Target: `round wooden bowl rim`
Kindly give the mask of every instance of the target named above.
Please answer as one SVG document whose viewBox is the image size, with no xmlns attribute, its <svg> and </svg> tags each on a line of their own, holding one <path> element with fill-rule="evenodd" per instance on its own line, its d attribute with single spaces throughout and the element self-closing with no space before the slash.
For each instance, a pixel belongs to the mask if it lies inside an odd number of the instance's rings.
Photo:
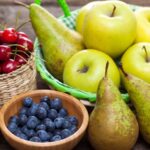
<svg viewBox="0 0 150 150">
<path fill-rule="evenodd" d="M 7 136 L 14 141 L 18 143 L 19 143 L 30 146 L 37 147 L 47 147 L 61 145 L 65 144 L 77 138 L 81 134 L 85 131 L 88 125 L 89 117 L 88 113 L 85 107 L 79 100 L 72 96 L 65 93 L 59 92 L 60 91 L 48 90 L 33 90 L 35 91 L 28 92 L 24 94 L 20 94 L 20 95 L 14 97 L 10 100 L 1 108 L 0 113 L 0 125 L 1 131 L 5 133 L 6 135 Z M 25 140 L 22 139 L 16 136 L 9 131 L 6 126 L 4 120 L 4 115 L 7 109 L 14 103 L 15 103 L 16 99 L 18 99 L 20 97 L 24 97 L 31 94 L 41 93 L 43 92 L 47 93 L 45 92 L 56 94 L 60 96 L 62 96 L 64 95 L 69 98 L 76 103 L 81 110 L 81 111 L 83 114 L 83 120 L 81 125 L 79 129 L 72 135 L 67 138 L 64 139 L 59 141 L 53 142 L 46 142 L 42 143 L 38 142 L 33 142 Z"/>
</svg>

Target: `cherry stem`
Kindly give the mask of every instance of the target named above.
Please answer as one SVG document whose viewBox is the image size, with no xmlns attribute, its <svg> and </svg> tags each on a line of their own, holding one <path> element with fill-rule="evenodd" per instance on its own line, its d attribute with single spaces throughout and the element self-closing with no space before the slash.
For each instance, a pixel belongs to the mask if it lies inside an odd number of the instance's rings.
<svg viewBox="0 0 150 150">
<path fill-rule="evenodd" d="M 108 73 L 109 61 L 106 62 L 105 71 L 105 78 L 106 78 Z"/>
<path fill-rule="evenodd" d="M 117 6 L 113 5 L 113 9 L 112 13 L 110 17 L 113 17 L 116 9 L 116 7 Z"/>
<path fill-rule="evenodd" d="M 145 45 L 141 48 L 144 49 L 146 56 L 146 62 L 150 62 L 150 56 L 149 58 L 148 53 Z"/>
<path fill-rule="evenodd" d="M 27 8 L 28 9 L 29 9 L 29 5 L 26 4 L 22 2 L 16 0 L 13 2 L 19 5 L 21 5 Z"/>
<path fill-rule="evenodd" d="M 127 77 L 128 75 L 123 68 L 122 64 L 120 63 L 119 67 L 124 75 Z"/>
<path fill-rule="evenodd" d="M 20 11 L 18 11 L 17 14 L 15 22 L 15 30 L 17 27 L 18 23 L 18 19 L 20 16 Z"/>
<path fill-rule="evenodd" d="M 30 22 L 32 20 L 27 20 L 27 21 L 23 23 L 16 28 L 16 32 L 17 31 L 21 28 L 26 24 Z"/>
</svg>

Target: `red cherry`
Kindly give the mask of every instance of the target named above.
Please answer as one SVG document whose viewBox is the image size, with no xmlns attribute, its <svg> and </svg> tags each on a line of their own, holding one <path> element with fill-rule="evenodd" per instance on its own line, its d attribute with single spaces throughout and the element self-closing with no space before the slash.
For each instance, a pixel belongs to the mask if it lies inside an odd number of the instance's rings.
<svg viewBox="0 0 150 150">
<path fill-rule="evenodd" d="M 11 55 L 11 51 L 12 51 L 10 47 L 6 45 L 0 45 L 0 61 L 5 61 L 9 59 Z"/>
<path fill-rule="evenodd" d="M 5 73 L 9 73 L 15 70 L 19 67 L 18 63 L 14 60 L 12 59 L 10 59 L 6 61 L 2 64 L 2 72 Z"/>
<path fill-rule="evenodd" d="M 28 58 L 26 54 L 21 53 L 21 54 L 15 56 L 15 61 L 18 62 L 19 66 L 20 65 L 26 64 Z"/>
<path fill-rule="evenodd" d="M 0 31 L 0 43 L 3 43 L 2 37 L 3 33 L 3 31 Z"/>
<path fill-rule="evenodd" d="M 33 51 L 33 43 L 29 38 L 21 37 L 19 39 L 18 37 L 17 44 L 18 44 L 17 48 L 18 50 L 29 51 Z M 20 45 L 22 46 L 19 46 Z"/>
<path fill-rule="evenodd" d="M 18 38 L 23 37 L 28 38 L 28 35 L 26 33 L 22 32 L 17 32 Z"/>
<path fill-rule="evenodd" d="M 5 43 L 15 43 L 17 40 L 17 36 L 18 38 L 17 33 L 14 28 L 6 28 L 3 32 L 2 37 L 2 41 Z"/>
</svg>

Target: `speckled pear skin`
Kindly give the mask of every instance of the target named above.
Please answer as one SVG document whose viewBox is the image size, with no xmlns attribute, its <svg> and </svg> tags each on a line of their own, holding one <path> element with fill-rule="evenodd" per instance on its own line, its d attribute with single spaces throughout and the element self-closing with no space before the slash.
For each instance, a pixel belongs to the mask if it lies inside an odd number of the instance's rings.
<svg viewBox="0 0 150 150">
<path fill-rule="evenodd" d="M 79 51 L 84 49 L 83 39 L 81 35 L 74 31 L 70 29 L 61 22 L 51 14 L 45 9 L 42 7 L 36 4 L 31 4 L 29 8 L 30 12 L 30 17 L 33 28 L 35 32 L 42 47 L 42 50 L 45 62 L 48 69 L 53 76 L 62 81 L 62 77 L 64 66 L 68 59 L 74 54 Z"/>
<path fill-rule="evenodd" d="M 123 85 L 124 84 L 129 94 L 131 101 L 133 104 L 136 110 L 136 113 L 139 125 L 140 131 L 142 135 L 146 142 L 150 144 L 150 84 L 141 79 L 134 76 L 130 74 L 126 74 L 125 76 L 122 72 Z"/>
<path fill-rule="evenodd" d="M 91 144 L 95 150 L 130 150 L 134 145 L 135 144 L 138 137 L 139 130 L 137 121 L 135 116 L 124 101 L 122 100 L 120 92 L 118 89 L 111 80 L 106 77 L 104 77 L 100 83 L 97 92 L 97 100 L 96 105 L 92 113 L 91 113 L 88 130 L 88 134 L 89 140 Z"/>
</svg>

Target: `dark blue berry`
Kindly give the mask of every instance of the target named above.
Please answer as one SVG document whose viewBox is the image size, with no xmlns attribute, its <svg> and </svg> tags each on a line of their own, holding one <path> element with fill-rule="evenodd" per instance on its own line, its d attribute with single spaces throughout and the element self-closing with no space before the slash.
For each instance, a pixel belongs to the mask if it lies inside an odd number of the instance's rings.
<svg viewBox="0 0 150 150">
<path fill-rule="evenodd" d="M 26 134 L 28 138 L 30 138 L 34 136 L 35 136 L 36 133 L 35 132 L 33 129 L 29 129 L 31 130 L 28 130 Z"/>
<path fill-rule="evenodd" d="M 60 135 L 56 135 L 52 137 L 50 141 L 52 142 L 56 141 L 60 141 L 62 139 Z"/>
<path fill-rule="evenodd" d="M 10 116 L 9 123 L 15 122 L 14 123 L 18 124 L 18 120 L 19 120 L 18 116 L 12 116 L 11 118 Z"/>
<path fill-rule="evenodd" d="M 33 104 L 28 110 L 27 114 L 28 116 L 32 116 L 36 115 L 37 109 L 38 111 L 38 106 L 40 105 L 37 104 Z"/>
<path fill-rule="evenodd" d="M 53 131 L 53 135 L 61 135 L 61 129 L 56 129 Z"/>
<path fill-rule="evenodd" d="M 74 116 L 69 116 L 65 118 L 73 125 L 77 125 L 76 126 L 78 125 L 78 121 L 76 117 Z"/>
<path fill-rule="evenodd" d="M 54 130 L 55 129 L 55 125 L 51 120 L 46 122 L 45 123 L 47 131 L 49 131 L 49 132 Z"/>
<path fill-rule="evenodd" d="M 17 135 L 17 134 L 21 134 L 22 132 L 20 128 L 17 128 L 14 134 Z"/>
<path fill-rule="evenodd" d="M 68 115 L 68 111 L 64 108 L 61 108 L 59 111 L 59 116 L 62 117 L 66 117 Z"/>
<path fill-rule="evenodd" d="M 62 108 L 62 100 L 61 102 L 60 98 L 53 98 L 55 99 L 50 101 L 50 105 L 51 109 L 55 109 L 58 110 Z"/>
<path fill-rule="evenodd" d="M 47 113 L 46 109 L 42 107 L 38 107 L 38 109 L 36 113 L 36 116 L 40 119 L 45 119 L 47 117 Z"/>
<path fill-rule="evenodd" d="M 34 129 L 39 123 L 39 122 L 38 118 L 34 116 L 30 116 L 28 119 L 27 123 L 27 127 L 30 129 Z"/>
<path fill-rule="evenodd" d="M 45 102 L 40 102 L 39 107 L 42 107 L 46 109 L 47 110 L 49 110 L 49 107 L 47 103 Z"/>
<path fill-rule="evenodd" d="M 16 123 L 14 122 L 12 122 L 8 124 L 8 129 L 10 132 L 15 133 L 18 127 Z"/>
<path fill-rule="evenodd" d="M 61 117 L 59 117 L 55 119 L 54 122 L 56 128 L 62 128 L 65 121 L 65 119 Z"/>
<path fill-rule="evenodd" d="M 28 117 L 26 115 L 22 114 L 20 115 L 19 116 L 19 120 L 18 121 L 20 126 L 21 126 L 25 125 L 28 119 Z"/>
<path fill-rule="evenodd" d="M 21 133 L 17 133 L 19 134 L 16 134 L 16 136 L 22 139 L 27 140 L 28 140 L 28 138 L 25 134 Z"/>
<path fill-rule="evenodd" d="M 65 129 L 61 131 L 61 135 L 62 139 L 63 139 L 71 135 L 71 131 L 69 129 Z"/>
<path fill-rule="evenodd" d="M 69 128 L 73 125 L 67 120 L 65 120 L 63 124 L 62 128 L 67 129 L 65 128 Z"/>
<path fill-rule="evenodd" d="M 44 124 L 40 124 L 36 127 L 36 131 L 41 130 L 46 130 L 46 125 Z"/>
<path fill-rule="evenodd" d="M 45 125 L 49 122 L 52 121 L 50 118 L 45 118 L 43 121 L 44 126 Z"/>
<path fill-rule="evenodd" d="M 49 106 L 50 102 L 50 98 L 47 96 L 45 96 L 41 98 L 40 102 L 46 102 Z"/>
<path fill-rule="evenodd" d="M 56 110 L 55 109 L 51 109 L 49 110 L 48 111 L 48 117 L 53 120 L 56 118 L 57 118 L 58 114 Z"/>
<path fill-rule="evenodd" d="M 49 135 L 45 130 L 39 130 L 38 132 L 37 130 L 37 135 L 40 139 L 42 142 L 50 141 L 49 140 L 50 136 Z"/>
<path fill-rule="evenodd" d="M 29 130 L 25 124 L 21 129 L 22 132 L 27 135 L 28 134 L 28 130 Z"/>
<path fill-rule="evenodd" d="M 25 99 L 24 97 L 23 104 L 26 108 L 27 107 L 31 107 L 31 106 L 33 102 L 32 98 L 30 97 L 26 97 Z"/>
<path fill-rule="evenodd" d="M 77 131 L 77 127 L 74 125 L 73 125 L 68 129 L 72 132 L 70 133 L 73 134 Z"/>
<path fill-rule="evenodd" d="M 39 137 L 35 136 L 31 138 L 30 137 L 29 141 L 36 142 L 41 142 L 41 139 Z"/>
<path fill-rule="evenodd" d="M 22 107 L 19 111 L 19 115 L 22 114 L 27 115 L 28 108 L 26 107 Z"/>
</svg>

